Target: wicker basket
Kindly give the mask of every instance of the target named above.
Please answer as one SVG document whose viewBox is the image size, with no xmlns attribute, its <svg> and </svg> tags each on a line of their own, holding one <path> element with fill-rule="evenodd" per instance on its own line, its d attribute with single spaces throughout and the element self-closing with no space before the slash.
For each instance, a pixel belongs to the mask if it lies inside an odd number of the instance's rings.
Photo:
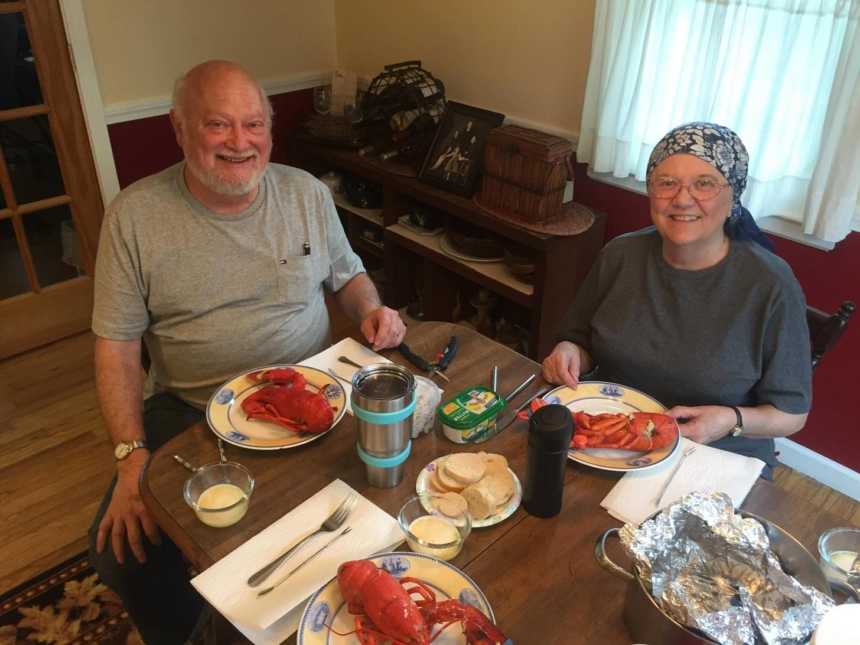
<svg viewBox="0 0 860 645">
<path fill-rule="evenodd" d="M 489 134 L 484 154 L 484 174 L 479 201 L 487 207 L 507 210 L 529 221 L 540 221 L 557 216 L 561 211 L 566 180 L 573 177 L 570 162 L 572 147 L 568 140 L 535 130 L 509 125 L 492 130 Z"/>
</svg>

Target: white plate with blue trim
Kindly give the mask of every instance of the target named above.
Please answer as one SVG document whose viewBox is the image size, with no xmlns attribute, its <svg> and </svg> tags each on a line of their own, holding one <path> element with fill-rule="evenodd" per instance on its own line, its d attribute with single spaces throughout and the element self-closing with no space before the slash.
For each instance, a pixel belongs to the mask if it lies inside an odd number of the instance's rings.
<svg viewBox="0 0 860 645">
<path fill-rule="evenodd" d="M 318 439 L 332 430 L 342 418 L 346 410 L 346 391 L 335 378 L 322 370 L 301 365 L 287 364 L 277 364 L 246 371 L 228 380 L 214 392 L 206 407 L 206 420 L 211 430 L 223 440 L 234 445 L 255 450 L 274 450 L 298 447 Z M 308 433 L 296 432 L 274 423 L 258 420 L 248 420 L 240 405 L 248 396 L 271 383 L 254 379 L 253 375 L 265 370 L 292 368 L 306 378 L 308 390 L 323 394 L 333 411 L 333 420 L 329 428 L 319 433 Z"/>
<path fill-rule="evenodd" d="M 449 563 L 426 555 L 409 552 L 395 552 L 382 554 L 368 559 L 397 578 L 407 576 L 419 579 L 428 585 L 436 594 L 439 601 L 452 598 L 475 607 L 495 623 L 494 615 L 487 599 L 476 583 L 463 572 Z M 297 645 L 358 645 L 360 641 L 355 633 L 347 633 L 355 631 L 355 616 L 349 613 L 335 577 L 310 597 L 301 618 L 297 634 Z M 450 625 L 433 641 L 434 645 L 460 645 L 466 643 L 461 624 L 455 623 Z"/>
<path fill-rule="evenodd" d="M 542 397 L 545 402 L 565 405 L 573 412 L 585 412 L 589 414 L 647 412 L 661 413 L 666 410 L 665 406 L 650 396 L 634 388 L 614 383 L 601 381 L 580 382 L 576 389 L 572 389 L 567 386 L 560 386 L 552 390 Z M 604 448 L 569 449 L 568 458 L 572 461 L 599 469 L 613 471 L 639 471 L 652 468 L 670 458 L 680 447 L 680 431 L 676 436 L 675 441 L 668 446 L 646 452 Z"/>
</svg>

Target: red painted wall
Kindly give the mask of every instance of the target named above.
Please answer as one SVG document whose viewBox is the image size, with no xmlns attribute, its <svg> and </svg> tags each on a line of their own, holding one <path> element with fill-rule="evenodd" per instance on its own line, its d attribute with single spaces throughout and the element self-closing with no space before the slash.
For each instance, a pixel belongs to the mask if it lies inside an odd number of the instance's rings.
<svg viewBox="0 0 860 645">
<path fill-rule="evenodd" d="M 795 441 L 856 471 L 860 471 L 860 415 L 858 411 L 858 365 L 860 361 L 860 315 L 858 313 L 831 354 L 826 355 L 814 372 L 813 387 L 813 407 L 805 428 L 790 438 Z M 772 236 L 777 253 L 788 262 L 804 290 L 809 305 L 828 311 L 835 311 L 843 300 L 850 300 L 860 304 L 860 233 L 852 233 L 832 251 L 827 252 Z M 576 200 L 608 215 L 607 240 L 625 232 L 638 229 L 651 224 L 647 197 L 591 179 L 587 176 L 585 164 L 576 164 L 574 193 Z"/>
<path fill-rule="evenodd" d="M 854 470 L 860 470 L 860 417 L 858 411 L 857 366 L 860 362 L 860 319 L 850 325 L 833 354 L 826 356 L 815 372 L 813 409 L 805 429 L 791 439 Z M 860 302 L 860 234 L 854 232 L 829 253 L 774 237 L 777 253 L 788 261 L 805 291 L 808 303 L 823 310 L 835 310 L 844 299 Z M 110 125 L 109 132 L 120 183 L 123 187 L 144 176 L 156 172 L 181 159 L 181 153 L 175 141 L 167 115 Z M 584 164 L 576 164 L 575 199 L 608 215 L 607 239 L 650 224 L 647 197 L 589 179 Z M 303 90 L 271 97 L 275 111 L 273 161 L 286 162 L 285 134 L 312 112 L 312 90 Z"/>
</svg>

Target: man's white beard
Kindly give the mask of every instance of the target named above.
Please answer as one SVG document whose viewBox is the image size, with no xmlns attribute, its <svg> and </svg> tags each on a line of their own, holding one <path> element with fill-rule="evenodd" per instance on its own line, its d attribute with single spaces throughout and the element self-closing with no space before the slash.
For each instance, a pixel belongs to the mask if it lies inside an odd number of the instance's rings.
<svg viewBox="0 0 860 645">
<path fill-rule="evenodd" d="M 242 182 L 232 181 L 226 178 L 222 177 L 215 171 L 204 170 L 197 168 L 195 164 L 189 163 L 188 165 L 190 170 L 198 180 L 208 189 L 220 195 L 227 196 L 241 196 L 246 195 L 252 192 L 257 188 L 262 177 L 265 171 L 265 165 L 257 171 L 247 180 Z"/>
</svg>

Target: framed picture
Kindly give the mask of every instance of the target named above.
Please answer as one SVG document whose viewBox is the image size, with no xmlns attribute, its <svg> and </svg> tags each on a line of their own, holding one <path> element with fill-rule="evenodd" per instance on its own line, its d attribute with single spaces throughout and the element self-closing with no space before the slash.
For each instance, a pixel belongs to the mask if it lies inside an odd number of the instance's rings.
<svg viewBox="0 0 860 645">
<path fill-rule="evenodd" d="M 484 148 L 487 136 L 490 130 L 501 125 L 504 119 L 503 114 L 482 109 L 448 100 L 445 114 L 441 121 L 418 176 L 420 180 L 457 194 L 469 197 L 474 193 L 476 181 L 481 172 Z"/>
</svg>

